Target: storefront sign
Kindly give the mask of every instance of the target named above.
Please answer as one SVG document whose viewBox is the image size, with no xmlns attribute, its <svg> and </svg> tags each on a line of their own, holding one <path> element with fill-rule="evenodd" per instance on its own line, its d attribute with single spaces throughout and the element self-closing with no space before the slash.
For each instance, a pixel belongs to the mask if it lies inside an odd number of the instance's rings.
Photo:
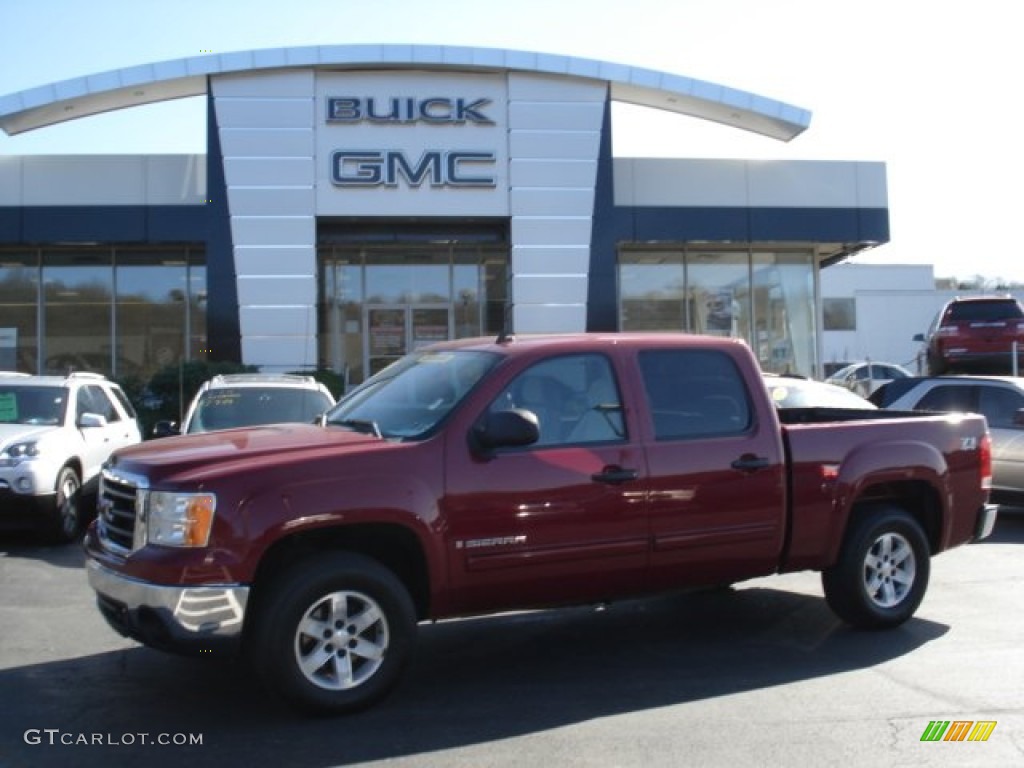
<svg viewBox="0 0 1024 768">
<path fill-rule="evenodd" d="M 460 124 L 473 123 L 483 125 L 494 125 L 494 121 L 481 111 L 492 102 L 487 98 L 466 99 L 434 97 L 422 99 L 403 97 L 382 98 L 334 97 L 327 99 L 327 121 L 341 123 L 394 123 L 407 124 L 421 122 L 429 124 Z"/>
<path fill-rule="evenodd" d="M 430 150 L 422 153 L 417 161 L 411 163 L 406 154 L 399 150 L 371 151 L 354 151 L 338 150 L 332 153 L 332 181 L 335 185 L 351 187 L 383 186 L 394 187 L 402 181 L 415 188 L 426 182 L 432 187 L 493 187 L 497 184 L 494 175 L 474 175 L 474 165 L 479 171 L 482 165 L 494 165 L 497 156 L 492 152 Z"/>
</svg>

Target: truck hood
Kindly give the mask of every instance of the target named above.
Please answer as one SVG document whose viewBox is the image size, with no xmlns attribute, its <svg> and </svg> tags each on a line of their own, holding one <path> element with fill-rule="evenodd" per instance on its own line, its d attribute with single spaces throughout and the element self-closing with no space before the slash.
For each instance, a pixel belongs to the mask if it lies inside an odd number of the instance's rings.
<svg viewBox="0 0 1024 768">
<path fill-rule="evenodd" d="M 324 427 L 302 424 L 289 424 L 227 430 L 153 440 L 117 451 L 107 464 L 114 471 L 145 475 L 152 483 L 172 475 L 179 479 L 199 480 L 198 475 L 211 475 L 230 466 L 258 471 L 264 460 L 277 465 L 291 456 L 292 461 L 302 454 L 316 455 L 328 450 L 333 454 L 387 445 L 387 441 L 374 436 L 336 427 Z"/>
<path fill-rule="evenodd" d="M 11 444 L 40 438 L 48 432 L 53 430 L 54 426 L 38 426 L 22 424 L 0 424 L 0 450 L 2 450 Z"/>
</svg>

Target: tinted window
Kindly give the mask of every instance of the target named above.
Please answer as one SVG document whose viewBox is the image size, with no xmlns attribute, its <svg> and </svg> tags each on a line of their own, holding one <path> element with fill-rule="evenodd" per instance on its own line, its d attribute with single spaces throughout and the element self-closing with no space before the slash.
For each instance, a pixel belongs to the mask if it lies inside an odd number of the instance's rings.
<svg viewBox="0 0 1024 768">
<path fill-rule="evenodd" d="M 491 411 L 520 408 L 533 412 L 538 418 L 540 438 L 535 445 L 544 446 L 618 441 L 625 439 L 626 434 L 619 391 L 610 361 L 602 355 L 586 354 L 553 358 L 534 365 L 517 375 L 489 407 Z"/>
<path fill-rule="evenodd" d="M 973 412 L 977 410 L 973 395 L 973 387 L 967 386 L 939 386 L 929 392 L 914 406 L 914 410 L 926 410 L 948 412 Z"/>
<path fill-rule="evenodd" d="M 743 379 L 732 360 L 725 354 L 711 350 L 654 350 L 640 352 L 640 367 L 649 404 L 656 438 L 660 440 L 682 439 L 704 436 L 737 434 L 745 432 L 751 426 L 751 411 Z"/>
<path fill-rule="evenodd" d="M 118 387 L 114 386 L 110 390 L 124 411 L 132 419 L 138 418 L 137 417 L 136 411 L 122 390 Z"/>
<path fill-rule="evenodd" d="M 986 418 L 991 427 L 1009 428 L 1014 426 L 1014 416 L 1017 410 L 1024 408 L 1024 394 L 1018 391 L 1002 387 L 988 386 L 979 387 L 979 410 Z"/>
<path fill-rule="evenodd" d="M 946 314 L 946 320 L 950 322 L 977 322 L 996 321 L 1024 317 L 1020 306 L 1015 300 L 999 300 L 997 301 L 964 301 L 951 304 Z"/>
<path fill-rule="evenodd" d="M 107 394 L 101 387 L 94 385 L 88 385 L 79 389 L 77 403 L 76 414 L 79 419 L 85 413 L 97 414 L 104 417 L 108 423 L 119 421 L 120 416 Z"/>
</svg>

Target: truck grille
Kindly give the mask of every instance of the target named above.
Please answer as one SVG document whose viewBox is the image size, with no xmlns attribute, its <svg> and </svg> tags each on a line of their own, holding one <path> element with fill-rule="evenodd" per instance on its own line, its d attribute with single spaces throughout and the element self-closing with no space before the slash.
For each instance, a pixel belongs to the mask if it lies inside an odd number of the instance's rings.
<svg viewBox="0 0 1024 768">
<path fill-rule="evenodd" d="M 135 531 L 138 514 L 137 502 L 145 483 L 104 469 L 101 475 L 98 502 L 98 531 L 100 540 L 111 550 L 123 554 L 134 551 Z"/>
</svg>

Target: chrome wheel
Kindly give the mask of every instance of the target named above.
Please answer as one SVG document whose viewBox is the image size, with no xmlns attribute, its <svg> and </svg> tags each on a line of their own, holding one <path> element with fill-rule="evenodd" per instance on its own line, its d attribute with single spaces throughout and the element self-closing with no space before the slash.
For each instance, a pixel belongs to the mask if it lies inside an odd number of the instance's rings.
<svg viewBox="0 0 1024 768">
<path fill-rule="evenodd" d="M 389 626 L 383 611 L 375 600 L 363 593 L 351 591 L 339 591 L 323 596 L 308 608 L 299 622 L 294 639 L 294 652 L 299 669 L 308 681 L 321 688 L 334 691 L 351 689 L 360 685 L 372 677 L 383 664 L 390 642 Z"/>
<path fill-rule="evenodd" d="M 898 533 L 888 532 L 876 539 L 866 554 L 864 565 L 864 587 L 870 600 L 876 605 L 883 608 L 889 608 L 899 605 L 910 592 L 914 584 L 916 573 L 916 560 L 913 548 L 908 540 Z"/>
</svg>

